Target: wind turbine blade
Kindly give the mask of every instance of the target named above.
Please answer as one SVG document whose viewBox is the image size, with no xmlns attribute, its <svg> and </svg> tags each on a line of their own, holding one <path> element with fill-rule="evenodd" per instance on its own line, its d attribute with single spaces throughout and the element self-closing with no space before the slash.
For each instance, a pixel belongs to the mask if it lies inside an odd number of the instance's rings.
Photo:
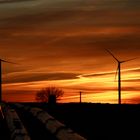
<svg viewBox="0 0 140 140">
<path fill-rule="evenodd" d="M 118 65 L 115 75 L 115 80 L 113 81 L 116 81 L 117 76 L 119 67 Z"/>
<path fill-rule="evenodd" d="M 122 63 L 134 60 L 138 58 L 138 57 L 130 59 L 123 61 L 120 62 Z"/>
<path fill-rule="evenodd" d="M 8 61 L 1 59 L 0 60 L 1 61 L 7 63 L 14 64 L 18 64 L 16 63 L 15 63 Z"/>
<path fill-rule="evenodd" d="M 112 52 L 111 53 L 108 49 L 104 49 L 117 61 L 118 62 L 120 61 L 114 56 Z"/>
</svg>

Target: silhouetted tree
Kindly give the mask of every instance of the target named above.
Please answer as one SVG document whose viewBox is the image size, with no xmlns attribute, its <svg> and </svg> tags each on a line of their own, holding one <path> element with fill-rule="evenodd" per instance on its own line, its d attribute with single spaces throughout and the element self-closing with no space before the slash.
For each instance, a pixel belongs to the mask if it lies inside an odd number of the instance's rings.
<svg viewBox="0 0 140 140">
<path fill-rule="evenodd" d="M 55 87 L 48 87 L 44 88 L 37 92 L 36 96 L 36 100 L 39 102 L 47 102 L 51 104 L 55 104 L 57 101 L 58 99 L 59 101 L 60 97 L 62 97 L 64 93 L 64 91 L 59 88 Z"/>
</svg>

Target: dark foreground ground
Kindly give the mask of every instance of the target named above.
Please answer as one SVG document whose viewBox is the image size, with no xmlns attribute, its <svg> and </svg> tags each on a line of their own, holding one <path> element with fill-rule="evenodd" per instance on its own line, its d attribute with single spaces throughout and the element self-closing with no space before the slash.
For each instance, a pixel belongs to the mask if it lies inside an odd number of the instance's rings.
<svg viewBox="0 0 140 140">
<path fill-rule="evenodd" d="M 10 136 L 8 128 L 6 124 L 5 119 L 4 121 L 1 113 L 0 111 L 0 140 L 10 140 Z"/>
<path fill-rule="evenodd" d="M 120 105 L 100 104 L 92 104 L 88 103 L 78 104 L 59 104 L 56 106 L 49 109 L 48 105 L 46 104 L 36 104 L 30 103 L 32 104 L 25 104 L 23 105 L 28 105 L 32 107 L 38 107 L 43 109 L 47 111 L 53 116 L 61 122 L 65 124 L 72 129 L 89 140 L 97 140 L 101 139 L 110 140 L 120 139 L 125 140 L 127 139 L 138 140 L 140 139 L 140 105 L 124 105 L 118 106 Z"/>
<path fill-rule="evenodd" d="M 46 111 L 54 117 L 61 122 L 65 124 L 65 125 L 89 140 L 98 140 L 102 139 L 109 140 L 125 140 L 129 139 L 134 140 L 139 140 L 140 138 L 140 105 L 124 105 L 118 106 L 120 105 L 100 104 L 92 104 L 88 103 L 78 104 L 59 104 L 55 106 L 51 107 L 50 108 L 47 104 L 35 103 L 25 103 L 22 105 L 24 105 L 32 107 L 37 107 L 41 108 Z M 32 116 L 26 112 L 22 110 L 20 110 L 15 107 L 15 108 L 27 130 L 32 139 L 33 140 L 56 140 L 49 132 L 45 131 L 43 127 L 36 118 L 32 118 Z M 0 121 L 0 140 L 7 140 L 9 139 L 8 130 L 6 126 L 4 121 Z M 10 104 L 10 106 L 14 107 L 14 104 Z"/>
</svg>

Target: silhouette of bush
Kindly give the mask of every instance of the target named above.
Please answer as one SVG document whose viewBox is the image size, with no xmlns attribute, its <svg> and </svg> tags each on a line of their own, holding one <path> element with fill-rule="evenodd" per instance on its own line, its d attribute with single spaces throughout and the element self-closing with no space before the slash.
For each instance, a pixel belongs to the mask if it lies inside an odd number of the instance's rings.
<svg viewBox="0 0 140 140">
<path fill-rule="evenodd" d="M 63 96 L 64 92 L 62 89 L 55 87 L 47 87 L 42 89 L 36 93 L 36 101 L 41 102 L 56 103 L 57 101 L 58 100 Z"/>
</svg>

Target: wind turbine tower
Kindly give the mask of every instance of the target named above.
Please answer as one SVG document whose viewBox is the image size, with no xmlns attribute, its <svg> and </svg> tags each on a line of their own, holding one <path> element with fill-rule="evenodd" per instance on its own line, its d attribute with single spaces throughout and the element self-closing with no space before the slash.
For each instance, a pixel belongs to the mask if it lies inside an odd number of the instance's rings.
<svg viewBox="0 0 140 140">
<path fill-rule="evenodd" d="M 2 59 L 0 59 L 0 104 L 2 101 L 2 64 L 4 61 L 4 63 L 17 64 L 15 63 L 9 62 Z"/>
<path fill-rule="evenodd" d="M 137 59 L 135 58 L 122 61 L 118 60 L 111 51 L 110 51 L 106 49 L 107 52 L 117 61 L 118 65 L 116 73 L 116 74 L 115 78 L 116 77 L 118 73 L 118 104 L 121 104 L 121 64 L 132 60 Z"/>
</svg>

